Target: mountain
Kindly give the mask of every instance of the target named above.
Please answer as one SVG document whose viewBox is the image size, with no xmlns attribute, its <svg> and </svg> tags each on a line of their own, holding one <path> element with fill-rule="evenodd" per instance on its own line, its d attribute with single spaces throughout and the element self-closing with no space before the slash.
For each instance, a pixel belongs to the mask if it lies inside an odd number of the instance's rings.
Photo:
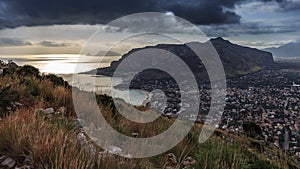
<svg viewBox="0 0 300 169">
<path fill-rule="evenodd" d="M 277 48 L 267 48 L 263 50 L 273 53 L 274 56 L 279 57 L 300 57 L 300 42 L 291 42 L 293 43 L 289 43 L 285 45 L 281 46 Z"/>
<path fill-rule="evenodd" d="M 97 56 L 121 56 L 121 54 L 117 52 L 111 51 L 100 51 L 96 54 L 94 55 Z M 91 54 L 86 54 L 89 56 L 91 56 Z"/>
<path fill-rule="evenodd" d="M 252 48 L 241 46 L 234 44 L 229 41 L 219 37 L 204 43 L 194 42 L 189 42 L 198 45 L 204 46 L 209 44 L 209 42 L 214 46 L 219 55 L 224 67 L 225 72 L 227 77 L 250 73 L 265 68 L 275 65 L 272 54 L 271 53 Z M 155 46 L 147 46 L 143 48 L 139 48 L 133 49 L 127 53 L 122 56 L 118 61 L 113 61 L 110 66 L 105 68 L 101 68 L 87 72 L 88 73 L 94 73 L 111 76 L 120 63 L 127 57 L 135 52 L 145 49 L 152 49 L 150 48 L 162 49 L 171 52 L 176 55 L 180 58 L 186 63 L 197 78 L 203 79 L 207 79 L 207 73 L 205 68 L 202 62 L 198 57 L 187 45 L 188 44 L 159 44 Z M 162 73 L 151 71 L 153 72 L 149 72 L 145 78 L 156 78 L 160 77 L 163 78 L 165 77 Z M 173 65 L 176 66 L 176 63 L 169 59 L 168 62 L 159 64 Z M 139 61 L 134 61 L 127 67 L 139 65 Z M 143 56 L 140 57 L 143 59 Z"/>
</svg>

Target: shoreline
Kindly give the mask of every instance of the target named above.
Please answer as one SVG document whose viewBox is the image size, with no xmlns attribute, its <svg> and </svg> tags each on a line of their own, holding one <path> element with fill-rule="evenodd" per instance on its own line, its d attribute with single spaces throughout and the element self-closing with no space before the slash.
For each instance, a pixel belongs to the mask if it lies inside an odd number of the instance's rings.
<svg viewBox="0 0 300 169">
<path fill-rule="evenodd" d="M 140 90 L 141 92 L 145 94 L 146 98 L 142 103 L 142 105 L 140 105 L 146 107 L 147 105 L 151 100 L 153 96 L 153 94 L 152 93 L 145 90 Z"/>
</svg>

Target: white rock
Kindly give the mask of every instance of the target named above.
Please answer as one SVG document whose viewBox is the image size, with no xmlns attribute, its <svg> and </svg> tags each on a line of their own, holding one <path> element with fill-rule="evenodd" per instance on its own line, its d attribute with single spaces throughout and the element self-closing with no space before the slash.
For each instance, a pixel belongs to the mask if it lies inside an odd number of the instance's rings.
<svg viewBox="0 0 300 169">
<path fill-rule="evenodd" d="M 0 75 L 2 75 L 4 71 L 2 70 L 4 69 L 0 69 Z"/>
<path fill-rule="evenodd" d="M 130 154 L 125 154 L 127 155 L 123 155 L 123 157 L 128 158 L 132 158 L 134 157 Z"/>
<path fill-rule="evenodd" d="M 4 160 L 8 157 L 4 155 L 0 157 L 0 162 L 4 161 Z"/>
<path fill-rule="evenodd" d="M 52 114 L 55 113 L 54 109 L 52 108 L 48 108 L 44 110 L 44 113 L 48 115 L 48 114 Z"/>
<path fill-rule="evenodd" d="M 80 132 L 79 134 L 78 132 L 77 139 L 80 143 L 82 146 L 88 144 L 88 142 L 86 136 L 82 133 Z"/>
<path fill-rule="evenodd" d="M 119 155 L 122 153 L 122 149 L 118 147 L 114 146 L 109 146 L 107 150 L 109 153 Z"/>
<path fill-rule="evenodd" d="M 1 166 L 5 166 L 9 168 L 13 168 L 15 166 L 16 162 L 16 161 L 10 158 L 6 158 L 1 164 Z"/>
<path fill-rule="evenodd" d="M 131 135 L 134 137 L 136 137 L 140 134 L 138 133 L 133 133 Z"/>
<path fill-rule="evenodd" d="M 25 166 L 15 167 L 15 169 L 31 169 L 31 167 L 27 165 L 23 165 Z"/>
<path fill-rule="evenodd" d="M 190 157 L 185 158 L 183 162 L 183 164 L 185 167 L 189 167 L 195 164 L 196 162 L 197 161 L 193 158 L 189 156 Z"/>
<path fill-rule="evenodd" d="M 14 102 L 14 105 L 18 106 L 22 106 L 24 105 L 18 102 Z"/>
</svg>

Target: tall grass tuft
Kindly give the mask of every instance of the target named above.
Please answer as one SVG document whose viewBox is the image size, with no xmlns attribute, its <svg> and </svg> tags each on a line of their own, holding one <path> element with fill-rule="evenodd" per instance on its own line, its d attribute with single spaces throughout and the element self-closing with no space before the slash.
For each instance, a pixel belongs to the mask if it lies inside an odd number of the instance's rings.
<svg viewBox="0 0 300 169">
<path fill-rule="evenodd" d="M 76 168 L 80 169 L 91 168 L 95 165 L 93 158 L 82 150 L 76 139 L 76 130 L 69 130 L 65 124 L 65 126 L 61 125 L 59 126 L 55 123 L 49 123 L 38 117 L 34 117 L 33 113 L 29 111 L 21 111 L 8 116 L 0 126 L 0 153 L 8 156 L 16 160 L 19 164 L 23 164 L 25 159 L 29 160 L 29 161 L 34 168 L 58 168 L 63 169 Z"/>
</svg>

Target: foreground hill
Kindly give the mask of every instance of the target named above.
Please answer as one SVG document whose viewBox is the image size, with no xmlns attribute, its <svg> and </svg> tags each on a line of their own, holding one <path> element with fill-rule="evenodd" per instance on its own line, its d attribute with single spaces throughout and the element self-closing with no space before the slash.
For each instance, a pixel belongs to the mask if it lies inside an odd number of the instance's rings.
<svg viewBox="0 0 300 169">
<path fill-rule="evenodd" d="M 246 169 L 273 168 L 297 168 L 282 151 L 274 147 L 270 149 L 263 141 L 252 138 L 248 138 L 244 134 L 236 135 L 219 130 L 204 144 L 198 144 L 199 131 L 203 128 L 201 124 L 196 124 L 187 136 L 176 146 L 167 152 L 163 154 L 150 158 L 142 159 L 128 159 L 116 156 L 104 151 L 95 145 L 82 131 L 78 125 L 73 107 L 71 89 L 69 85 L 60 78 L 54 75 L 41 75 L 37 69 L 31 66 L 10 66 L 0 62 L 0 69 L 4 71 L 0 75 L 0 101 L 1 105 L 0 110 L 0 168 L 13 168 L 17 167 L 30 168 L 51 168 L 64 169 L 75 168 L 86 169 L 101 168 L 105 169 L 142 168 L 158 169 L 163 168 L 173 169 L 178 168 L 194 168 L 221 169 L 234 168 L 238 169 L 242 168 Z M 126 119 L 117 112 L 113 104 L 111 97 L 104 95 L 98 95 L 96 96 L 99 107 L 104 117 L 111 126 L 120 132 L 129 136 L 133 133 L 137 133 L 138 137 L 149 137 L 160 133 L 173 124 L 173 120 L 163 116 L 149 124 L 136 124 Z M 91 106 L 85 105 L 81 105 L 84 109 L 89 110 Z M 145 109 L 143 106 L 138 109 Z M 85 99 L 83 95 L 81 99 Z"/>
<path fill-rule="evenodd" d="M 244 74 L 250 73 L 256 71 L 266 68 L 272 67 L 276 65 L 274 61 L 271 53 L 252 48 L 240 46 L 232 43 L 228 41 L 221 38 L 215 38 L 217 39 L 212 39 L 208 42 L 204 43 L 194 42 L 190 42 L 202 45 L 206 45 L 210 43 L 214 46 L 219 55 L 224 67 L 225 71 L 227 77 Z M 112 62 L 110 66 L 105 68 L 100 68 L 86 73 L 94 73 L 111 76 L 120 63 L 129 56 L 134 53 L 140 51 L 144 49 L 149 49 L 153 48 L 166 50 L 180 57 L 189 67 L 192 71 L 199 79 L 203 79 L 207 78 L 207 74 L 202 62 L 194 52 L 185 44 L 161 44 L 154 46 L 149 46 L 142 48 L 133 49 L 126 54 L 124 54 L 120 60 Z M 149 72 L 144 76 L 149 78 L 156 77 L 165 77 L 162 75 L 160 76 L 160 73 L 156 71 L 157 72 Z M 176 66 L 176 63 L 169 59 L 167 63 L 159 63 L 161 64 L 172 65 Z M 133 64 L 127 66 L 135 66 L 140 63 L 138 61 L 130 63 Z M 163 53 L 161 57 L 166 57 Z M 142 60 L 144 56 L 140 56 Z"/>
</svg>

